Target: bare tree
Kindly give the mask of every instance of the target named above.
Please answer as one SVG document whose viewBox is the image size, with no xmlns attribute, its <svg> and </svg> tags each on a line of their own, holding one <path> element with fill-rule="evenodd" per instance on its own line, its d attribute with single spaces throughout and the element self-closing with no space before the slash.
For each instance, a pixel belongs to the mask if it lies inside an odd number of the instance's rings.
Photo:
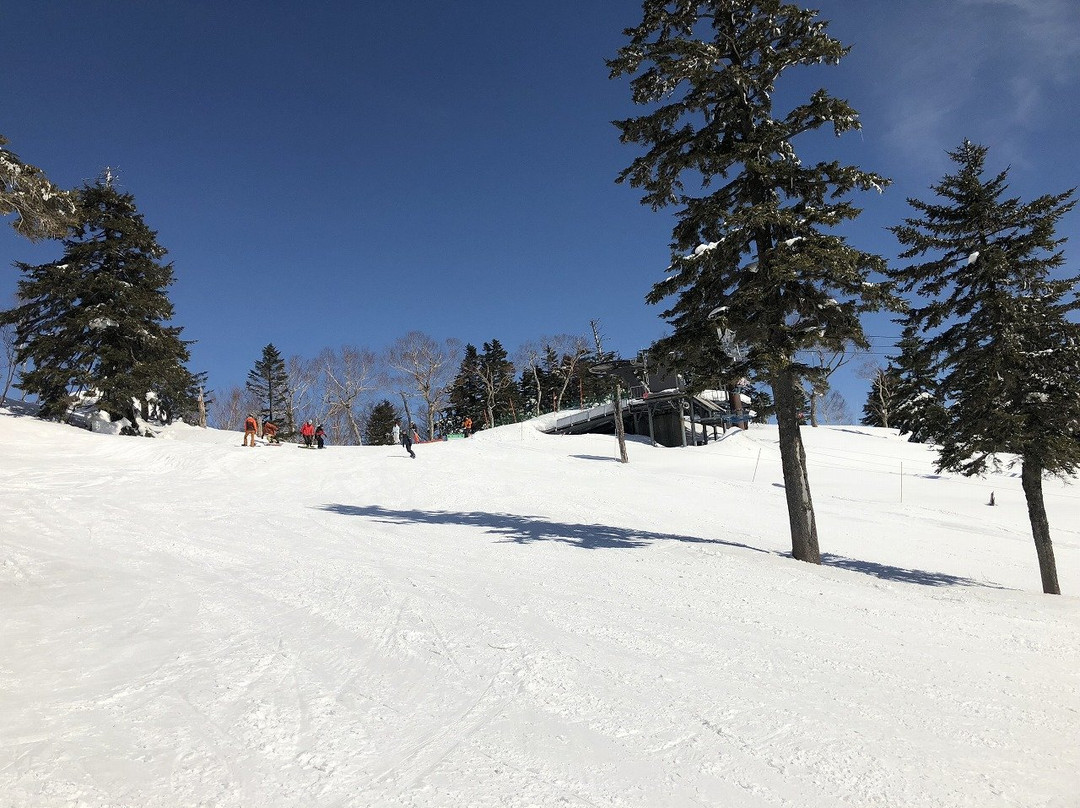
<svg viewBox="0 0 1080 808">
<path fill-rule="evenodd" d="M 546 347 L 550 347 L 559 358 L 559 363 L 557 367 L 552 369 L 561 383 L 556 393 L 555 410 L 562 410 L 563 401 L 570 384 L 580 373 L 582 360 L 590 354 L 590 345 L 584 336 L 563 334 L 551 338 L 545 343 Z"/>
<path fill-rule="evenodd" d="M 830 424 L 853 424 L 855 420 L 844 396 L 835 390 L 829 390 L 820 399 L 817 411 L 821 421 Z"/>
<path fill-rule="evenodd" d="M 257 413 L 259 409 L 259 403 L 255 396 L 248 389 L 241 387 L 233 387 L 217 398 L 212 402 L 210 410 L 210 421 L 212 426 L 221 429 L 236 429 L 240 428 L 247 413 Z"/>
<path fill-rule="evenodd" d="M 807 352 L 814 357 L 813 369 L 804 381 L 807 388 L 806 393 L 809 403 L 810 427 L 818 427 L 818 412 L 819 400 L 826 395 L 830 387 L 830 378 L 836 371 L 850 360 L 849 352 L 853 347 L 849 342 L 839 349 L 830 349 L 819 347 L 812 349 Z"/>
<path fill-rule="evenodd" d="M 872 362 L 868 361 L 861 366 L 857 373 L 858 377 L 870 382 L 871 390 L 864 408 L 865 417 L 863 423 L 871 422 L 886 428 L 890 428 L 890 420 L 896 407 L 896 392 L 900 379 L 897 373 L 889 368 L 884 368 Z"/>
<path fill-rule="evenodd" d="M 0 396 L 0 406 L 6 404 L 7 396 L 14 378 L 17 368 L 16 330 L 14 325 L 6 324 L 0 327 L 0 343 L 2 347 L 5 364 L 4 383 L 3 392 Z"/>
<path fill-rule="evenodd" d="M 378 357 L 372 350 L 345 344 L 338 353 L 328 347 L 315 360 L 322 377 L 322 395 L 327 409 L 326 418 L 328 431 L 332 429 L 331 437 L 342 443 L 346 435 L 334 435 L 340 426 L 344 426 L 352 445 L 361 445 L 364 421 L 360 412 L 361 398 L 365 392 L 376 389 L 376 375 L 378 367 Z"/>
<path fill-rule="evenodd" d="M 415 393 L 423 403 L 423 416 L 426 423 L 426 436 L 429 440 L 435 434 L 435 418 L 449 402 L 450 387 L 462 355 L 461 341 L 452 338 L 440 343 L 428 335 L 418 331 L 412 331 L 397 340 L 386 350 L 385 359 L 388 370 L 388 383 L 404 396 Z"/>
<path fill-rule="evenodd" d="M 307 417 L 314 419 L 322 418 L 323 413 L 312 411 L 316 409 L 314 402 L 319 400 L 315 394 L 319 379 L 319 369 L 315 360 L 308 360 L 296 354 L 286 361 L 286 372 L 288 379 L 288 397 L 285 403 L 286 434 L 290 434 L 297 430 L 297 422 Z"/>
<path fill-rule="evenodd" d="M 545 353 L 541 341 L 531 341 L 523 344 L 518 350 L 515 356 L 515 364 L 521 369 L 523 374 L 527 374 L 531 379 L 534 392 L 534 403 L 532 415 L 538 417 L 541 413 L 543 387 L 540 374 L 544 366 Z"/>
</svg>

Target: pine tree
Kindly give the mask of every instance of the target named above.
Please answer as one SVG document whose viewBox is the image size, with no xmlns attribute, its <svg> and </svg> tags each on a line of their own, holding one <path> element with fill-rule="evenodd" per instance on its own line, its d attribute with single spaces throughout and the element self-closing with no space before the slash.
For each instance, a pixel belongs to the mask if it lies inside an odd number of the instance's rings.
<svg viewBox="0 0 1080 808">
<path fill-rule="evenodd" d="M 654 304 L 676 295 L 676 300 L 663 314 L 674 330 L 663 347 L 691 361 L 706 355 L 698 346 L 717 339 L 718 326 L 751 350 L 736 374 L 766 378 L 774 396 L 794 558 L 820 564 L 816 524 L 799 425 L 797 396 L 808 367 L 796 358 L 807 349 L 837 350 L 849 343 L 869 347 L 858 317 L 861 312 L 898 304 L 885 284 L 870 283 L 870 273 L 885 270 L 882 258 L 853 248 L 827 231 L 860 213 L 846 198 L 855 190 L 883 189 L 886 179 L 837 162 L 802 163 L 793 146 L 794 139 L 827 125 L 838 135 L 860 127 L 855 109 L 821 89 L 783 113 L 774 111 L 776 84 L 786 69 L 838 63 L 849 50 L 826 33 L 827 23 L 816 19 L 816 12 L 771 0 L 714 0 L 674 3 L 665 0 L 645 0 L 643 23 L 625 31 L 630 40 L 609 63 L 612 77 L 632 76 L 633 101 L 651 107 L 649 114 L 616 122 L 622 142 L 641 144 L 647 149 L 617 179 L 645 191 L 642 202 L 655 209 L 678 204 L 672 242 L 672 259 L 667 279 L 655 285 L 646 300 Z M 704 196 L 685 194 L 683 180 L 702 185 Z"/>
<path fill-rule="evenodd" d="M 389 399 L 384 399 L 373 407 L 366 424 L 365 433 L 365 441 L 367 445 L 393 445 L 392 433 L 393 427 L 402 417 Z"/>
<path fill-rule="evenodd" d="M 901 288 L 925 299 L 925 305 L 911 307 L 905 324 L 926 334 L 927 351 L 934 357 L 940 395 L 948 404 L 937 467 L 970 476 L 998 466 L 1000 452 L 1017 455 L 1045 593 L 1060 594 L 1052 543 L 1042 495 L 1042 474 L 1070 475 L 1080 468 L 1080 445 L 1076 440 L 1080 414 L 1080 327 L 1068 317 L 1080 307 L 1075 291 L 1080 278 L 1052 279 L 1051 272 L 1065 263 L 1055 231 L 1060 219 L 1074 207 L 1073 191 L 1040 197 L 1029 203 L 1005 197 L 1007 169 L 991 177 L 984 176 L 987 148 L 966 141 L 949 155 L 958 168 L 934 187 L 936 201 L 907 200 L 918 214 L 892 230 L 907 249 L 900 257 L 930 259 L 895 270 Z"/>
<path fill-rule="evenodd" d="M 0 216 L 15 213 L 16 217 L 12 227 L 20 234 L 32 240 L 47 238 L 63 238 L 77 218 L 75 194 L 56 188 L 39 168 L 21 161 L 17 155 L 5 148 L 8 140 L 0 134 Z"/>
<path fill-rule="evenodd" d="M 42 418 L 62 418 L 74 401 L 91 399 L 113 419 L 127 418 L 130 431 L 137 431 L 137 405 L 147 411 L 152 400 L 164 421 L 192 408 L 197 392 L 197 379 L 184 367 L 189 358 L 188 343 L 180 339 L 181 328 L 166 325 L 174 311 L 165 291 L 173 281 L 172 265 L 160 262 L 166 253 L 138 213 L 132 195 L 118 192 L 108 174 L 92 185 L 86 184 L 78 193 L 79 220 L 70 226 L 62 260 L 39 266 L 16 264 L 25 276 L 19 283 L 20 306 L 3 313 L 1 320 L 15 325 L 19 347 L 17 362 L 31 364 L 19 383 L 23 390 L 38 397 Z"/>
<path fill-rule="evenodd" d="M 451 385 L 449 399 L 451 404 L 445 414 L 443 427 L 447 431 L 460 431 L 465 417 L 473 418 L 474 423 L 479 424 L 482 415 L 486 410 L 486 398 L 478 373 L 480 359 L 476 347 L 471 344 L 467 344 L 456 376 Z"/>
<path fill-rule="evenodd" d="M 927 443 L 941 443 L 947 428 L 947 412 L 941 397 L 935 369 L 937 362 L 931 349 L 919 334 L 917 324 L 905 325 L 898 346 L 901 352 L 893 361 L 897 376 L 894 392 L 895 406 L 890 425 L 909 435 L 909 441 Z"/>
<path fill-rule="evenodd" d="M 276 347 L 271 343 L 264 347 L 261 357 L 249 372 L 245 387 L 259 403 L 260 409 L 259 414 L 261 419 L 277 422 L 284 419 L 284 423 L 279 423 L 281 437 L 287 438 L 293 435 L 296 430 L 290 405 L 289 379 L 284 360 Z"/>
<path fill-rule="evenodd" d="M 487 426 L 493 426 L 499 424 L 515 410 L 513 399 L 515 391 L 514 368 L 506 350 L 496 338 L 489 343 L 483 343 L 483 353 L 477 358 L 476 375 L 484 395 L 484 409 Z"/>
</svg>

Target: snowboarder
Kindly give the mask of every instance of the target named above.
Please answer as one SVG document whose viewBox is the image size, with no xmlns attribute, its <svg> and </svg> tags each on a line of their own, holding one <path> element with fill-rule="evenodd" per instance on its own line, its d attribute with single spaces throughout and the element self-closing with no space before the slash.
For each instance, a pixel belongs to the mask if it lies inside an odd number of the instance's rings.
<svg viewBox="0 0 1080 808">
<path fill-rule="evenodd" d="M 278 444 L 279 442 L 277 435 L 277 426 L 271 421 L 266 421 L 263 425 L 263 435 L 269 444 Z"/>
<path fill-rule="evenodd" d="M 323 427 L 321 424 L 316 427 L 314 434 L 317 444 L 317 449 L 324 449 L 324 444 L 325 432 Z"/>
<path fill-rule="evenodd" d="M 395 422 L 392 428 L 391 436 L 393 444 L 402 444 L 401 435 L 401 428 L 399 423 Z"/>
<path fill-rule="evenodd" d="M 313 439 L 316 432 L 311 420 L 307 420 L 301 428 L 301 435 L 304 441 L 304 446 L 308 448 L 313 448 Z"/>
<path fill-rule="evenodd" d="M 407 450 L 411 458 L 415 459 L 416 456 L 412 449 L 412 445 L 413 441 L 409 429 L 399 427 L 395 425 L 398 429 L 400 434 L 402 446 Z"/>
<path fill-rule="evenodd" d="M 254 415 L 249 413 L 244 423 L 244 436 L 242 445 L 254 447 L 256 435 L 258 430 L 258 422 Z"/>
<path fill-rule="evenodd" d="M 463 423 L 463 427 L 464 437 L 468 438 L 471 434 L 472 428 L 473 423 L 471 417 L 466 416 Z"/>
</svg>

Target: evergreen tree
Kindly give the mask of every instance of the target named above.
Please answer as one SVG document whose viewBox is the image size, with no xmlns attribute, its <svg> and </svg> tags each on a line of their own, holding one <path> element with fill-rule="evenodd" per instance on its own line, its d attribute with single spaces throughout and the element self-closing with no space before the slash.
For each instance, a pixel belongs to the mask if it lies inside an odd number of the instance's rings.
<svg viewBox="0 0 1080 808">
<path fill-rule="evenodd" d="M 467 343 L 457 375 L 452 383 L 449 397 L 450 405 L 445 414 L 443 425 L 444 431 L 461 431 L 465 417 L 470 417 L 478 425 L 486 408 L 486 398 L 478 373 L 480 358 L 476 347 Z"/>
<path fill-rule="evenodd" d="M 937 364 L 933 351 L 919 334 L 917 325 L 911 324 L 904 327 L 899 344 L 900 352 L 893 362 L 897 376 L 894 393 L 895 409 L 889 424 L 910 436 L 909 441 L 927 443 L 941 443 L 947 428 L 947 410 L 939 392 L 935 369 Z"/>
<path fill-rule="evenodd" d="M 365 441 L 367 445 L 393 445 L 392 433 L 393 427 L 402 417 L 389 399 L 384 399 L 373 407 L 366 424 L 365 433 Z"/>
<path fill-rule="evenodd" d="M 86 184 L 78 193 L 79 220 L 70 226 L 62 260 L 39 266 L 16 264 L 25 276 L 19 283 L 19 306 L 0 315 L 0 321 L 16 325 L 19 363 L 30 363 L 19 384 L 23 390 L 38 397 L 42 418 L 62 418 L 73 401 L 92 399 L 113 419 L 128 418 L 131 430 L 137 430 L 137 405 L 146 409 L 152 400 L 165 421 L 190 408 L 197 394 L 197 379 L 184 367 L 189 358 L 188 343 L 180 339 L 181 328 L 166 325 L 174 311 L 165 291 L 173 281 L 172 265 L 160 262 L 166 253 L 138 213 L 132 195 L 117 192 L 108 173 L 92 185 Z"/>
<path fill-rule="evenodd" d="M 938 468 L 975 476 L 998 464 L 998 453 L 1017 454 L 1045 593 L 1060 594 L 1052 543 L 1042 495 L 1042 474 L 1071 475 L 1080 467 L 1080 447 L 1075 438 L 1080 418 L 1080 326 L 1068 319 L 1080 306 L 1075 289 L 1080 278 L 1052 279 L 1050 273 L 1065 263 L 1055 231 L 1060 219 L 1074 207 L 1073 190 L 1027 202 L 1005 197 L 1007 170 L 988 178 L 984 173 L 986 148 L 966 141 L 949 155 L 958 168 L 934 187 L 936 201 L 907 200 L 918 214 L 892 230 L 907 249 L 900 257 L 930 259 L 894 271 L 902 289 L 926 299 L 925 305 L 911 307 L 905 324 L 926 334 L 927 350 L 936 360 L 939 394 L 949 404 L 938 460 Z"/>
<path fill-rule="evenodd" d="M 483 393 L 485 418 L 488 426 L 495 426 L 511 415 L 515 408 L 513 401 L 515 390 L 513 363 L 509 359 L 508 353 L 496 338 L 489 343 L 483 343 L 483 353 L 477 358 L 476 375 Z"/>
<path fill-rule="evenodd" d="M 261 420 L 274 421 L 280 428 L 281 437 L 291 437 L 296 431 L 290 405 L 289 378 L 285 362 L 277 348 L 271 343 L 264 347 L 261 357 L 249 372 L 245 387 L 259 403 L 259 413 Z M 276 423 L 283 419 L 285 423 Z"/>
<path fill-rule="evenodd" d="M 39 168 L 21 161 L 18 156 L 6 148 L 7 139 L 0 135 L 0 216 L 15 213 L 16 217 L 12 227 L 20 234 L 34 240 L 45 238 L 63 238 L 69 227 L 74 225 L 77 216 L 75 194 L 55 188 Z"/>
<path fill-rule="evenodd" d="M 667 279 L 655 285 L 646 300 L 654 304 L 676 295 L 676 300 L 663 314 L 674 330 L 663 347 L 691 360 L 709 355 L 698 346 L 716 340 L 718 326 L 751 350 L 734 374 L 767 378 L 774 396 L 794 558 L 820 564 L 817 531 L 798 419 L 798 392 L 808 368 L 796 358 L 806 349 L 838 350 L 849 342 L 868 348 L 859 313 L 897 304 L 887 285 L 870 283 L 870 273 L 885 269 L 881 258 L 855 249 L 827 231 L 860 213 L 846 198 L 855 190 L 883 189 L 885 178 L 836 162 L 803 163 L 794 150 L 793 140 L 828 124 L 837 135 L 860 127 L 855 109 L 821 89 L 783 113 L 773 110 L 778 81 L 786 69 L 838 63 L 848 50 L 826 33 L 827 22 L 816 20 L 816 12 L 774 0 L 699 0 L 674 4 L 666 0 L 644 0 L 642 24 L 625 32 L 630 40 L 609 63 L 612 77 L 632 76 L 633 101 L 651 107 L 649 114 L 616 122 L 622 142 L 641 144 L 648 150 L 618 176 L 646 193 L 641 200 L 655 209 L 679 204 L 672 241 L 672 259 Z M 702 185 L 704 196 L 685 194 L 683 179 Z"/>
</svg>

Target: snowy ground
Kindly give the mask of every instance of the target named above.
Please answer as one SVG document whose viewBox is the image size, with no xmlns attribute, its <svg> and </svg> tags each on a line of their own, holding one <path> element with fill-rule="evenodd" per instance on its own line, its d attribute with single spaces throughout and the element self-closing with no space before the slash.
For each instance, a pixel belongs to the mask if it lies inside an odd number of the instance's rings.
<svg viewBox="0 0 1080 808">
<path fill-rule="evenodd" d="M 1046 491 L 1064 597 L 1043 596 L 1018 476 L 971 480 L 934 475 L 930 452 L 880 429 L 805 429 L 824 566 L 791 561 L 775 429 L 763 426 L 696 450 L 630 445 L 630 465 L 617 464 L 613 437 L 548 437 L 527 424 L 480 433 L 473 439 L 417 446 L 413 461 L 398 447 L 241 448 L 239 434 L 179 426 L 159 440 L 104 436 L 0 413 L 0 806 L 733 806 L 894 806 L 1080 806 L 1080 488 L 1049 480 Z"/>
</svg>

